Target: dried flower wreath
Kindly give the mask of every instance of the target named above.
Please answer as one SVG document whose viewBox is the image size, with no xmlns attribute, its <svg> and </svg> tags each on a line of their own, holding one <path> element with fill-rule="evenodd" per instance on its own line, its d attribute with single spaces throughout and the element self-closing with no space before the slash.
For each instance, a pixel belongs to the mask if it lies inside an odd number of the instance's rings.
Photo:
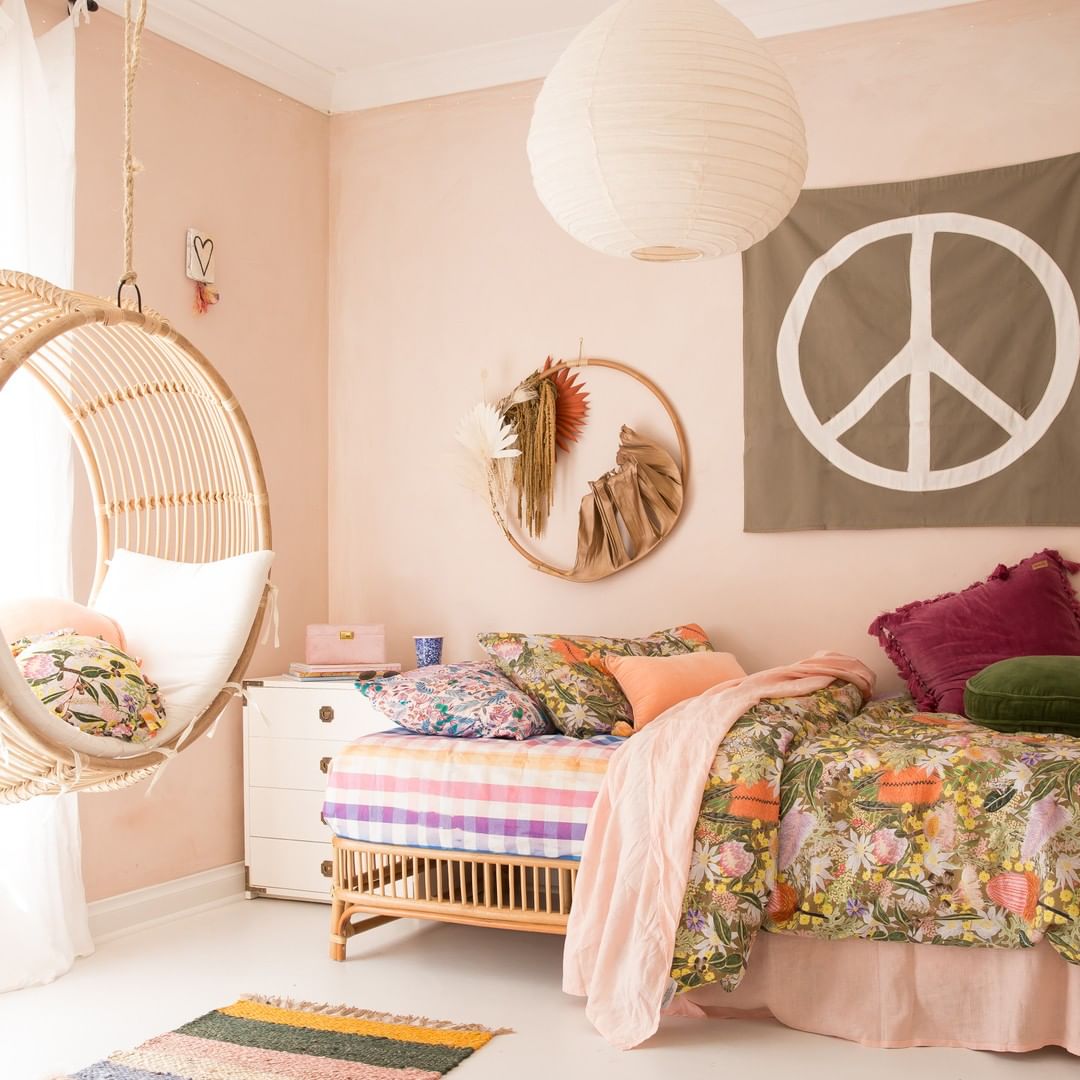
<svg viewBox="0 0 1080 1080">
<path fill-rule="evenodd" d="M 600 580 L 642 559 L 669 534 L 682 512 L 688 463 L 685 434 L 670 402 L 648 378 L 616 361 L 582 358 L 554 363 L 550 356 L 543 367 L 532 373 L 495 405 L 481 401 L 460 422 L 455 437 L 464 449 L 468 483 L 484 497 L 511 546 L 537 569 L 566 580 L 582 582 Z M 679 461 L 660 446 L 623 425 L 614 468 L 590 484 L 580 506 L 577 556 L 571 569 L 561 569 L 540 560 L 524 547 L 507 524 L 511 503 L 520 528 L 534 538 L 543 535 L 553 502 L 557 453 L 568 453 L 583 431 L 589 413 L 589 399 L 578 370 L 592 365 L 629 375 L 649 390 L 663 406 L 676 432 Z"/>
</svg>

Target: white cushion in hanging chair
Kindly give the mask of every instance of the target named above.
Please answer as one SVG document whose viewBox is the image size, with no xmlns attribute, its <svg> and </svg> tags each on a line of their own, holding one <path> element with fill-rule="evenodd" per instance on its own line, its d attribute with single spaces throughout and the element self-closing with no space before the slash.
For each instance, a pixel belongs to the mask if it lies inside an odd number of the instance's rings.
<svg viewBox="0 0 1080 1080">
<path fill-rule="evenodd" d="M 274 557 L 272 551 L 262 550 L 210 563 L 174 562 L 119 549 L 113 556 L 93 608 L 115 619 L 124 630 L 128 651 L 143 661 L 143 673 L 160 687 L 168 721 L 152 740 L 140 743 L 82 732 L 42 705 L 19 672 L 8 649 L 0 649 L 0 681 L 22 715 L 33 717 L 42 735 L 83 755 L 116 759 L 136 757 L 174 738 L 209 706 L 232 673 L 249 637 Z"/>
<path fill-rule="evenodd" d="M 254 623 L 273 558 L 273 551 L 262 550 L 206 564 L 174 562 L 121 550 L 114 554 L 93 608 L 132 628 L 125 632 L 128 651 L 143 661 L 143 673 L 160 687 L 167 721 L 154 738 L 141 743 L 81 731 L 41 703 L 23 677 L 8 648 L 0 648 L 0 684 L 21 716 L 29 717 L 42 736 L 82 756 L 117 760 L 138 757 L 173 739 L 209 706 L 234 670 Z M 0 740 L 0 757 L 6 748 Z"/>
<path fill-rule="evenodd" d="M 144 675 L 159 686 L 168 721 L 154 742 L 170 740 L 206 709 L 224 685 L 239 659 L 251 630 L 274 557 L 272 550 L 257 551 L 210 563 L 175 562 L 120 549 L 114 553 L 93 607 L 117 621 L 125 633 L 128 651 L 142 660 Z M 127 754 L 145 749 L 147 744 L 134 745 L 95 736 L 95 744 L 120 742 Z M 97 754 L 109 752 L 99 745 Z"/>
</svg>

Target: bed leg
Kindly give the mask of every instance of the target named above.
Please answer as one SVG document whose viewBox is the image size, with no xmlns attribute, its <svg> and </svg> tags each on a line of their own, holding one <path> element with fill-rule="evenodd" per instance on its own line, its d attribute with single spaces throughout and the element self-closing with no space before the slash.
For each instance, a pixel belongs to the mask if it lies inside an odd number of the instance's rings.
<svg viewBox="0 0 1080 1080">
<path fill-rule="evenodd" d="M 346 904 L 335 896 L 332 898 L 330 928 L 329 954 L 331 961 L 344 962 L 346 955 L 346 938 L 344 925 Z"/>
</svg>

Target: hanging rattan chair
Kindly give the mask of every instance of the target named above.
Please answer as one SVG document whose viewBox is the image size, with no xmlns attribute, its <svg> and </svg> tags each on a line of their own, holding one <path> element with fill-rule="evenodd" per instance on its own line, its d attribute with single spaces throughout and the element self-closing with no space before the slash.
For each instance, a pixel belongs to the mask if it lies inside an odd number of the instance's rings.
<svg viewBox="0 0 1080 1080">
<path fill-rule="evenodd" d="M 96 518 L 97 564 L 93 593 L 101 586 L 108 560 L 117 547 L 174 561 L 204 563 L 271 548 L 271 531 L 267 492 L 257 449 L 242 410 L 223 379 L 199 351 L 159 316 L 122 308 L 104 300 L 68 292 L 26 274 L 0 270 L 0 393 L 19 369 L 27 370 L 43 385 L 68 422 L 85 467 Z M 207 730 L 228 703 L 233 690 L 224 687 L 191 728 L 146 752 L 118 759 L 78 753 L 43 734 L 41 721 L 47 707 L 27 702 L 14 683 L 18 669 L 0 668 L 0 803 L 68 790 L 103 790 L 121 787 L 150 775 L 182 741 L 185 747 Z M 268 584 L 229 682 L 241 679 L 253 652 L 271 588 Z"/>
</svg>

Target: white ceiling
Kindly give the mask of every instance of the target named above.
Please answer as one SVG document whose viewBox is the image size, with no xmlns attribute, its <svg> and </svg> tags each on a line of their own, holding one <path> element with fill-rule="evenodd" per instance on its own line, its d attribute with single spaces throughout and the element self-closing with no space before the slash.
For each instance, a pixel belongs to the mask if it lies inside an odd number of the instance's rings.
<svg viewBox="0 0 1080 1080">
<path fill-rule="evenodd" d="M 322 111 L 343 112 L 544 76 L 576 31 L 607 6 L 612 0 L 150 0 L 148 26 L 162 35 Z M 952 6 L 971 0 L 725 0 L 725 6 L 763 37 Z M 122 12 L 123 0 L 102 0 L 105 9 Z"/>
</svg>

